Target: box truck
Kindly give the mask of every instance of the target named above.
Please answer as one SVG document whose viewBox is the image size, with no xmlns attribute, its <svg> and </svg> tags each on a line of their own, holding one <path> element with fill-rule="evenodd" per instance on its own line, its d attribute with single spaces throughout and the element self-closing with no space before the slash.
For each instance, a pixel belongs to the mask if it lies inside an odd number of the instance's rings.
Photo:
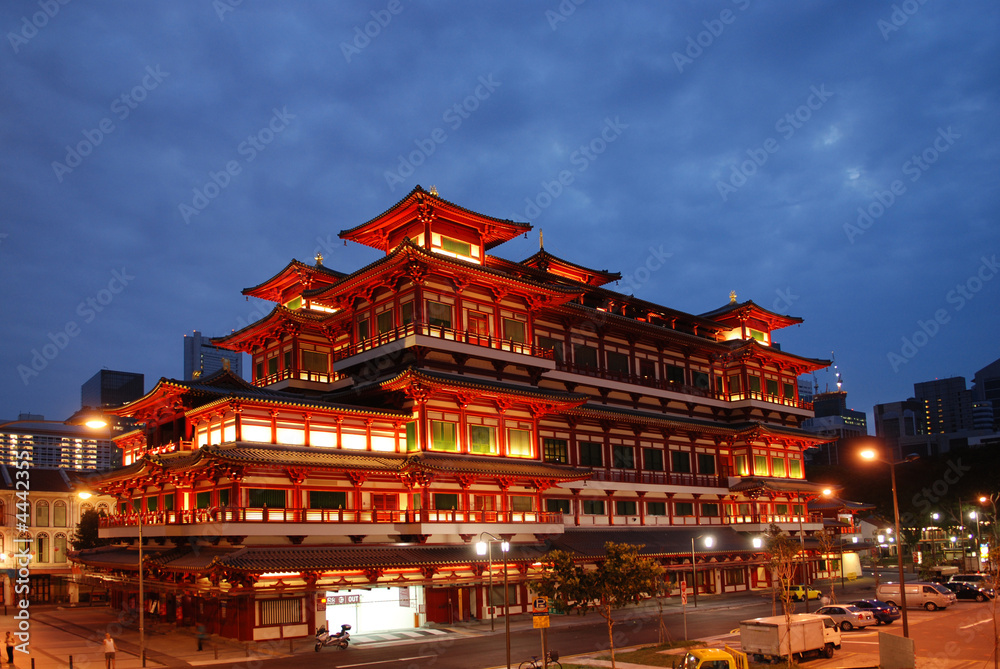
<svg viewBox="0 0 1000 669">
<path fill-rule="evenodd" d="M 758 662 L 775 660 L 790 655 L 800 657 L 809 654 L 821 654 L 828 658 L 833 657 L 834 650 L 841 648 L 841 631 L 831 617 L 812 614 L 793 614 L 787 622 L 785 616 L 762 617 L 740 622 L 740 637 L 742 650 Z"/>
</svg>

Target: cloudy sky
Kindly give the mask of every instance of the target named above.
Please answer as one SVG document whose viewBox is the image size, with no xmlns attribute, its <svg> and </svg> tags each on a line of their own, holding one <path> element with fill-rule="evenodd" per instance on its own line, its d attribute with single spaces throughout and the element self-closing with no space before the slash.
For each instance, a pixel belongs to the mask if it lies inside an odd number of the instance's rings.
<svg viewBox="0 0 1000 669">
<path fill-rule="evenodd" d="M 792 3 L 751 0 L 614 3 L 577 0 L 488 3 L 395 0 L 326 3 L 208 0 L 143 3 L 70 0 L 10 0 L 0 5 L 0 208 L 0 418 L 27 411 L 63 419 L 79 406 L 79 386 L 102 367 L 143 372 L 148 390 L 158 378 L 182 375 L 182 335 L 193 330 L 219 336 L 258 318 L 267 307 L 239 295 L 295 258 L 309 262 L 318 250 L 338 270 L 358 269 L 378 254 L 335 235 L 382 212 L 418 183 L 473 211 L 526 221 L 543 230 L 546 250 L 583 264 L 622 272 L 620 291 L 696 314 L 726 304 L 729 292 L 805 321 L 776 337 L 786 350 L 823 359 L 835 354 L 853 408 L 870 412 L 873 404 L 907 398 L 915 381 L 973 373 L 1000 356 L 998 341 L 998 214 L 1000 5 L 991 1 L 952 3 L 930 0 Z M 539 247 L 535 233 L 494 250 L 518 261 Z M 817 376 L 822 390 L 834 378 L 824 371 Z"/>
</svg>

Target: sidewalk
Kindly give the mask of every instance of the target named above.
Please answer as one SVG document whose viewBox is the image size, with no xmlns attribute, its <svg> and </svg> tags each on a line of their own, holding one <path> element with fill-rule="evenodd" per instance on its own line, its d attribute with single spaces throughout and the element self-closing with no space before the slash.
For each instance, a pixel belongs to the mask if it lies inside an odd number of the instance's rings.
<svg viewBox="0 0 1000 669">
<path fill-rule="evenodd" d="M 101 642 L 105 632 L 110 632 L 117 645 L 116 669 L 140 669 L 138 631 L 134 624 L 130 627 L 121 625 L 117 612 L 107 607 L 36 605 L 30 609 L 28 653 L 15 652 L 15 666 L 28 669 L 34 659 L 34 669 L 69 669 L 72 660 L 72 669 L 104 669 L 104 657 Z M 264 642 L 244 642 L 212 636 L 206 640 L 203 651 L 199 652 L 194 629 L 155 622 L 146 618 L 145 646 L 148 668 L 197 666 L 222 662 L 233 664 L 248 662 L 267 657 L 285 657 L 302 654 L 314 655 L 314 640 L 310 638 Z M 428 643 L 444 639 L 505 633 L 504 620 L 497 617 L 492 633 L 490 619 L 444 626 L 433 625 L 418 629 L 353 635 L 352 642 L 357 648 Z M 735 609 L 770 601 L 769 592 L 700 596 L 698 606 L 688 605 L 688 612 Z M 646 602 L 641 605 L 618 611 L 615 616 L 620 620 L 660 615 L 657 602 Z M 847 597 L 857 598 L 873 596 L 873 581 L 870 576 L 847 584 Z M 575 614 L 550 616 L 550 623 L 553 628 L 572 627 L 584 619 Z M 663 615 L 669 619 L 682 614 L 679 596 L 663 600 Z M 8 615 L 0 615 L 0 635 L 20 629 L 11 609 Z M 532 616 L 511 617 L 511 631 L 532 630 Z M 818 608 L 818 602 L 811 602 L 811 610 Z M 841 598 L 839 583 L 836 594 Z M 593 620 L 593 613 L 586 620 Z"/>
</svg>

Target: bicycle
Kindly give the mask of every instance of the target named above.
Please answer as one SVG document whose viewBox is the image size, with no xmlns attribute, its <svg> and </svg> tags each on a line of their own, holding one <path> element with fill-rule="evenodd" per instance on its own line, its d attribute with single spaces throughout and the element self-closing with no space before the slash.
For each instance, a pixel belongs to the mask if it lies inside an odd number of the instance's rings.
<svg viewBox="0 0 1000 669">
<path fill-rule="evenodd" d="M 520 664 L 518 669 L 543 669 L 544 663 L 536 656 L 532 656 L 531 661 L 525 661 Z M 562 669 L 562 665 L 558 662 L 559 654 L 557 651 L 550 651 L 546 653 L 548 667 L 551 669 Z"/>
</svg>

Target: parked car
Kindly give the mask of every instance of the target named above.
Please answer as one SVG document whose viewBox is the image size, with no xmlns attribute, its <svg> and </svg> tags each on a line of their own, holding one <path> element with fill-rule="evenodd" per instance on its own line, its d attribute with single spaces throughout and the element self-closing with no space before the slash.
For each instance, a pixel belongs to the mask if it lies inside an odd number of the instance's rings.
<svg viewBox="0 0 1000 669">
<path fill-rule="evenodd" d="M 847 602 L 852 605 L 862 610 L 871 612 L 874 616 L 878 624 L 889 624 L 901 618 L 901 613 L 898 607 L 876 599 L 864 599 Z"/>
<path fill-rule="evenodd" d="M 995 594 L 993 588 L 984 585 L 980 586 L 961 582 L 948 582 L 943 585 L 953 592 L 959 600 L 974 600 L 979 602 L 983 602 L 993 598 Z"/>
<path fill-rule="evenodd" d="M 873 613 L 861 609 L 852 605 L 828 605 L 820 608 L 815 614 L 828 616 L 834 620 L 840 627 L 841 631 L 849 631 L 856 628 L 861 628 L 872 625 L 877 625 L 878 622 Z"/>
<path fill-rule="evenodd" d="M 942 585 L 928 582 L 907 582 L 905 586 L 906 605 L 911 608 L 918 608 L 922 607 L 930 611 L 945 608 L 956 601 L 956 595 Z M 876 590 L 876 597 L 880 600 L 897 607 L 902 604 L 899 583 L 890 582 L 880 584 Z"/>
<path fill-rule="evenodd" d="M 803 585 L 792 585 L 789 589 L 792 601 L 804 601 L 807 597 L 811 600 L 820 598 L 822 594 L 819 590 Z"/>
<path fill-rule="evenodd" d="M 946 583 L 954 583 L 958 582 L 965 583 L 977 586 L 985 586 L 991 583 L 991 578 L 989 574 L 977 573 L 971 574 L 951 574 L 946 581 Z"/>
</svg>

